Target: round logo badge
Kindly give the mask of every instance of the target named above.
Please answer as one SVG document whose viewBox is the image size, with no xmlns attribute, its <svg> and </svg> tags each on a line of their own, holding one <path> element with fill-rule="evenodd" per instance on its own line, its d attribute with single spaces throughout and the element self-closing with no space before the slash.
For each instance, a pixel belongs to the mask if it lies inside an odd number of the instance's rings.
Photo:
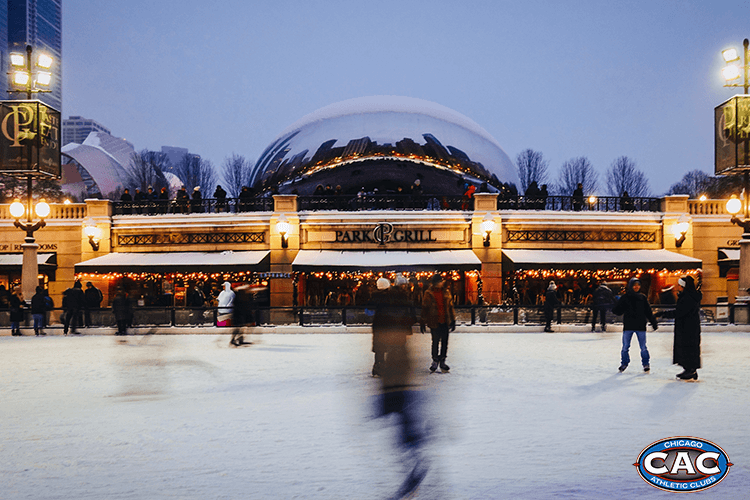
<svg viewBox="0 0 750 500">
<path fill-rule="evenodd" d="M 641 452 L 635 465 L 641 478 L 649 484 L 661 490 L 677 492 L 693 492 L 703 490 L 715 486 L 725 477 L 732 465 L 727 455 L 718 445 L 703 439 L 692 437 L 672 437 L 651 444 Z"/>
</svg>

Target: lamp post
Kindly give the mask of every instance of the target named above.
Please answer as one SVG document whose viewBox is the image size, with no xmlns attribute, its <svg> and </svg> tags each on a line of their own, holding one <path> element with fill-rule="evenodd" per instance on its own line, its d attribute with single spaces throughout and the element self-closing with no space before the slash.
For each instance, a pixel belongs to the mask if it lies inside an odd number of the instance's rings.
<svg viewBox="0 0 750 500">
<path fill-rule="evenodd" d="M 21 246 L 23 250 L 22 281 L 22 292 L 25 301 L 29 304 L 38 284 L 38 270 L 37 251 L 39 246 L 35 241 L 34 232 L 47 224 L 44 219 L 50 215 L 50 206 L 42 198 L 34 207 L 33 202 L 32 188 L 33 174 L 32 155 L 35 142 L 32 136 L 27 139 L 26 155 L 27 185 L 27 198 L 25 207 L 18 198 L 10 205 L 10 211 L 15 220 L 14 225 L 27 233 L 24 242 Z M 10 53 L 11 74 L 11 83 L 18 88 L 8 90 L 9 93 L 25 93 L 27 100 L 31 100 L 34 93 L 50 92 L 38 86 L 48 86 L 51 82 L 51 74 L 49 70 L 53 63 L 53 59 L 44 53 L 39 54 L 34 61 L 32 46 L 27 45 L 25 54 L 14 52 Z M 34 213 L 38 216 L 40 220 L 33 222 Z M 25 213 L 27 221 L 21 221 Z"/>
<path fill-rule="evenodd" d="M 748 57 L 749 53 L 750 40 L 744 39 L 743 43 L 744 51 L 743 65 L 739 66 L 740 57 L 738 51 L 734 48 L 730 48 L 722 51 L 722 56 L 726 64 L 721 73 L 726 80 L 725 87 L 744 87 L 744 94 L 748 94 L 750 89 Z M 743 83 L 730 83 L 743 77 Z"/>
<path fill-rule="evenodd" d="M 740 242 L 740 264 L 738 290 L 739 295 L 745 300 L 750 300 L 748 292 L 748 288 L 750 288 L 750 220 L 747 216 L 747 203 L 745 203 L 745 217 L 741 219 L 736 215 L 743 209 L 743 204 L 735 194 L 726 202 L 726 210 L 732 215 L 731 222 L 743 228 L 743 233 Z"/>
<path fill-rule="evenodd" d="M 29 193 L 26 206 L 17 198 L 10 206 L 10 212 L 15 220 L 14 225 L 27 233 L 24 242 L 21 246 L 23 250 L 22 279 L 22 291 L 24 299 L 29 304 L 32 297 L 35 293 L 38 282 L 38 270 L 37 251 L 39 246 L 35 241 L 34 232 L 46 225 L 45 218 L 49 216 L 50 212 L 50 208 L 44 199 L 40 199 L 35 208 L 32 204 L 31 190 L 29 188 Z M 35 222 L 33 219 L 33 212 L 40 218 Z M 22 221 L 24 214 L 27 214 L 26 221 Z"/>
</svg>

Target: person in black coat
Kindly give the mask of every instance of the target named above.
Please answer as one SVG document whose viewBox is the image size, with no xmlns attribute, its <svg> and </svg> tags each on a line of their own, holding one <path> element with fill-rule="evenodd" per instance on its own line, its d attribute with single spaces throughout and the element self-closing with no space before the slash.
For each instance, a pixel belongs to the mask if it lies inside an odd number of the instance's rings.
<svg viewBox="0 0 750 500">
<path fill-rule="evenodd" d="M 612 307 L 614 301 L 614 297 L 611 289 L 604 284 L 597 281 L 597 286 L 593 293 L 592 323 L 591 330 L 593 332 L 595 331 L 598 314 L 600 316 L 601 328 L 602 332 L 606 331 L 606 318 L 607 310 Z"/>
<path fill-rule="evenodd" d="M 213 196 L 216 201 L 216 212 L 225 212 L 227 207 L 226 196 L 227 198 L 227 192 L 221 187 L 222 186 L 218 184 L 213 194 Z"/>
<path fill-rule="evenodd" d="M 115 296 L 112 303 L 112 308 L 118 328 L 116 335 L 127 335 L 127 328 L 130 323 L 131 310 L 130 309 L 130 304 L 126 294 L 123 290 L 119 290 Z"/>
<path fill-rule="evenodd" d="M 31 298 L 31 311 L 33 320 L 35 336 L 44 335 L 46 334 L 41 330 L 44 324 L 44 320 L 47 309 L 47 302 L 46 300 L 47 296 L 44 290 L 41 286 L 37 286 L 35 295 Z"/>
<path fill-rule="evenodd" d="M 578 183 L 577 186 L 572 195 L 573 201 L 573 207 L 574 211 L 578 211 L 582 210 L 583 205 L 584 201 L 584 196 L 583 187 L 582 183 Z"/>
<path fill-rule="evenodd" d="M 696 289 L 693 277 L 685 276 L 678 281 L 678 286 L 682 288 L 678 295 L 675 310 L 673 363 L 682 366 L 683 372 L 675 377 L 684 380 L 697 380 L 697 369 L 701 367 L 700 350 L 701 337 L 700 316 L 700 305 L 703 293 Z"/>
<path fill-rule="evenodd" d="M 10 315 L 9 319 L 11 324 L 12 336 L 21 336 L 20 324 L 24 319 L 23 302 L 20 290 L 17 289 L 15 292 L 10 295 L 8 299 L 10 311 Z"/>
<path fill-rule="evenodd" d="M 64 334 L 67 335 L 69 330 L 70 330 L 72 334 L 77 334 L 76 328 L 78 325 L 81 311 L 85 305 L 85 297 L 80 280 L 76 281 L 73 287 L 66 290 L 63 294 L 63 306 L 65 309 Z"/>
<path fill-rule="evenodd" d="M 629 350 L 633 334 L 637 336 L 639 343 L 641 354 L 642 365 L 645 372 L 650 372 L 650 357 L 646 343 L 646 326 L 647 320 L 652 326 L 653 330 L 658 330 L 658 324 L 646 296 L 640 292 L 641 284 L 639 278 L 632 278 L 628 284 L 626 293 L 617 302 L 612 310 L 614 314 L 623 316 L 623 331 L 620 373 L 626 369 L 630 361 Z"/>
<path fill-rule="evenodd" d="M 84 290 L 85 316 L 85 326 L 89 328 L 92 324 L 91 317 L 91 311 L 100 309 L 103 298 L 102 292 L 94 286 L 92 282 L 87 282 L 85 292 Z"/>
<path fill-rule="evenodd" d="M 557 296 L 557 287 L 554 281 L 550 281 L 545 296 L 544 310 L 546 323 L 544 331 L 547 332 L 552 332 L 551 325 L 553 318 L 555 308 L 561 304 Z"/>
</svg>

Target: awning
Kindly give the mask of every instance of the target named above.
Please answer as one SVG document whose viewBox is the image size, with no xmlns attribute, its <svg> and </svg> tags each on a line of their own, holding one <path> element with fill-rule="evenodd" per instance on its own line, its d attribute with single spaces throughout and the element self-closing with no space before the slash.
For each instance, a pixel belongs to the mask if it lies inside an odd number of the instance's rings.
<svg viewBox="0 0 750 500">
<path fill-rule="evenodd" d="M 5 271 L 21 271 L 23 263 L 23 253 L 11 253 L 9 254 L 0 254 L 0 270 Z M 56 253 L 37 253 L 37 259 L 38 267 L 40 272 L 52 270 L 56 269 Z"/>
<path fill-rule="evenodd" d="M 719 248 L 718 251 L 717 261 L 719 268 L 719 276 L 734 279 L 738 279 L 735 277 L 730 275 L 730 271 L 734 268 L 739 268 L 740 254 L 740 249 L 732 248 Z"/>
<path fill-rule="evenodd" d="M 379 269 L 383 270 L 400 271 L 439 270 L 472 270 L 481 268 L 481 262 L 472 250 L 409 251 L 368 251 L 300 250 L 291 266 L 294 271 L 324 271 L 332 268 L 338 271 L 353 271 Z"/>
<path fill-rule="evenodd" d="M 261 251 L 190 252 L 138 253 L 113 253 L 75 264 L 76 273 L 82 272 L 104 274 L 111 272 L 149 272 L 158 273 L 181 272 L 229 272 L 252 271 L 268 271 L 270 267 L 270 251 Z"/>
<path fill-rule="evenodd" d="M 644 268 L 675 270 L 701 268 L 702 260 L 662 249 L 656 250 L 544 250 L 522 249 L 503 249 L 503 265 L 509 264 L 514 270 L 539 269 L 579 269 L 596 270 L 638 266 Z"/>
</svg>

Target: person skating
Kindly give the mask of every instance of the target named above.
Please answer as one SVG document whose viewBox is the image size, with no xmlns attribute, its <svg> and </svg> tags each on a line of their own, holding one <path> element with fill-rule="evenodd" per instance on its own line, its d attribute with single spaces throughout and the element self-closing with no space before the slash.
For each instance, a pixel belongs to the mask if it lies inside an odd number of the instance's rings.
<svg viewBox="0 0 750 500">
<path fill-rule="evenodd" d="M 86 290 L 84 291 L 85 303 L 85 326 L 88 327 L 92 326 L 91 317 L 91 311 L 100 309 L 103 298 L 102 292 L 94 286 L 92 282 L 86 282 Z"/>
<path fill-rule="evenodd" d="M 454 308 L 451 295 L 445 286 L 442 276 L 436 273 L 431 280 L 431 286 L 425 293 L 422 305 L 420 324 L 421 331 L 425 332 L 425 324 L 430 328 L 432 339 L 432 347 L 431 352 L 433 361 L 430 367 L 431 372 L 436 371 L 439 365 L 441 371 L 446 372 L 451 368 L 445 363 L 447 355 L 449 332 L 455 330 L 456 322 Z"/>
<path fill-rule="evenodd" d="M 10 311 L 10 316 L 11 332 L 13 336 L 21 336 L 20 324 L 24 319 L 22 295 L 20 289 L 16 289 L 8 298 Z"/>
<path fill-rule="evenodd" d="M 602 332 L 606 331 L 606 315 L 609 308 L 611 308 L 614 301 L 614 297 L 611 289 L 601 282 L 596 281 L 597 286 L 593 293 L 592 322 L 591 331 L 594 332 L 596 328 L 597 318 L 597 313 L 600 317 L 601 329 Z"/>
<path fill-rule="evenodd" d="M 118 290 L 112 303 L 112 308 L 115 318 L 117 326 L 117 330 L 116 335 L 127 335 L 127 328 L 130 323 L 131 313 L 130 303 L 125 292 L 122 290 Z"/>
<path fill-rule="evenodd" d="M 80 280 L 76 281 L 73 287 L 66 289 L 63 294 L 63 306 L 65 310 L 64 333 L 66 336 L 70 330 L 71 334 L 79 334 L 76 330 L 79 322 L 81 310 L 84 306 L 85 301 L 85 297 Z"/>
<path fill-rule="evenodd" d="M 545 316 L 545 325 L 544 332 L 553 332 L 551 325 L 553 318 L 555 308 L 559 306 L 560 302 L 557 296 L 557 287 L 554 281 L 550 281 L 545 296 L 544 310 Z"/>
<path fill-rule="evenodd" d="M 387 278 L 381 277 L 376 282 L 377 291 L 373 293 L 367 308 L 369 311 L 373 311 L 373 320 L 372 329 L 373 333 L 372 346 L 372 351 L 374 354 L 374 362 L 372 370 L 373 377 L 381 376 L 385 363 L 387 345 L 384 341 L 384 327 L 388 326 L 384 318 L 386 318 L 385 310 L 391 303 L 391 295 L 389 292 L 390 282 Z"/>
<path fill-rule="evenodd" d="M 700 350 L 701 337 L 700 316 L 700 304 L 703 294 L 696 288 L 694 280 L 691 276 L 686 276 L 678 280 L 678 285 L 681 289 L 678 294 L 675 310 L 673 356 L 673 363 L 679 365 L 683 368 L 683 372 L 675 376 L 683 380 L 697 380 L 697 369 L 701 367 Z"/>
<path fill-rule="evenodd" d="M 41 330 L 44 325 L 44 320 L 47 310 L 47 306 L 46 295 L 43 288 L 41 286 L 37 286 L 35 295 L 31 298 L 31 310 L 34 327 L 34 332 L 36 336 L 43 335 L 47 335 Z"/>
<path fill-rule="evenodd" d="M 640 279 L 632 278 L 628 284 L 626 293 L 617 302 L 612 310 L 614 314 L 623 316 L 623 330 L 620 373 L 625 371 L 630 361 L 629 350 L 633 334 L 637 336 L 640 348 L 642 365 L 645 372 L 650 372 L 650 357 L 646 342 L 646 326 L 647 320 L 652 326 L 653 330 L 658 330 L 658 324 L 646 296 L 640 292 L 641 286 Z"/>
</svg>

